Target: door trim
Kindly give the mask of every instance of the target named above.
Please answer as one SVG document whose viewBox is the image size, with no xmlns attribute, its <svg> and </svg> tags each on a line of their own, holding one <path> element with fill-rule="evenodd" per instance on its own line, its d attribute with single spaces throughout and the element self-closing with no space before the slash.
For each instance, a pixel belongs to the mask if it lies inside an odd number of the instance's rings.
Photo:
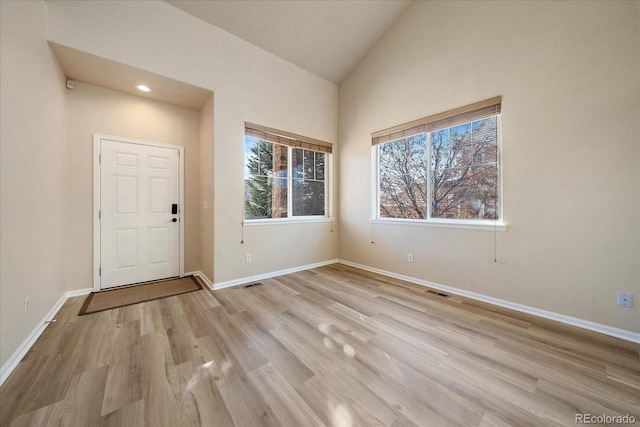
<svg viewBox="0 0 640 427">
<path fill-rule="evenodd" d="M 180 215 L 179 230 L 180 230 L 179 243 L 179 271 L 180 277 L 184 276 L 184 218 L 185 214 L 184 193 L 184 146 L 175 145 L 134 139 L 100 134 L 93 134 L 93 291 L 100 291 L 100 265 L 101 231 L 99 214 L 100 210 L 101 196 L 101 166 L 100 162 L 101 140 L 108 140 L 124 143 L 164 148 L 175 149 L 179 151 L 178 167 Z"/>
</svg>

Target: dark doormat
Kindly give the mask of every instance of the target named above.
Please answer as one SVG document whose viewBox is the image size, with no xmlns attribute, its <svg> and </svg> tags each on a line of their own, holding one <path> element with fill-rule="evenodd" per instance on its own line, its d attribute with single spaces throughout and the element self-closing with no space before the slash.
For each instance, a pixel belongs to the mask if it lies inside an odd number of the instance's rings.
<svg viewBox="0 0 640 427">
<path fill-rule="evenodd" d="M 107 290 L 92 292 L 85 301 L 78 315 L 88 314 L 111 309 L 159 299 L 195 291 L 202 289 L 202 286 L 194 276 L 187 276 L 185 277 L 153 282 Z"/>
</svg>

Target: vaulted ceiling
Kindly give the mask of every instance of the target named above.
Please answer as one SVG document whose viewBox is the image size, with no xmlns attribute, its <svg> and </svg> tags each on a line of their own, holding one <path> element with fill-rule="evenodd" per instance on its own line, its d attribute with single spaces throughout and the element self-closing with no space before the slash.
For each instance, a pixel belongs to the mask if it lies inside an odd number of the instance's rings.
<svg viewBox="0 0 640 427">
<path fill-rule="evenodd" d="M 230 33 L 310 72 L 338 84 L 350 73 L 377 41 L 410 4 L 410 0 L 176 0 L 164 0 L 169 4 Z M 50 43 L 67 78 L 193 109 L 199 110 L 211 92 L 203 89 L 63 46 Z M 154 89 L 151 93 L 143 93 L 134 88 L 141 81 Z"/>
<path fill-rule="evenodd" d="M 354 68 L 389 27 L 407 8 L 412 0 L 202 0 L 164 0 L 168 3 L 198 18 L 214 25 L 238 37 L 310 72 L 335 83 L 340 83 Z"/>
</svg>

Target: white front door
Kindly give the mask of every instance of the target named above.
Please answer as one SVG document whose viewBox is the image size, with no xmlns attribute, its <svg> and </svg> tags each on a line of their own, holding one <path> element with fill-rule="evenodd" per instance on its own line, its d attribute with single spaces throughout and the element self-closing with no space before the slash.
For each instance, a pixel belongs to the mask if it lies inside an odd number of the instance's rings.
<svg viewBox="0 0 640 427">
<path fill-rule="evenodd" d="M 178 276 L 180 272 L 180 152 L 179 148 L 103 138 L 98 139 L 99 149 L 99 192 L 99 268 L 98 275 L 100 289 Z"/>
</svg>

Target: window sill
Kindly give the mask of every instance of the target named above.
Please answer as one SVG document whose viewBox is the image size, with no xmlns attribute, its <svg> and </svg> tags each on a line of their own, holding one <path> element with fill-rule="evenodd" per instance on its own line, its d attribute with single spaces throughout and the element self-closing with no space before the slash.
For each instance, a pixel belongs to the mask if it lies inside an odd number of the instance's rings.
<svg viewBox="0 0 640 427">
<path fill-rule="evenodd" d="M 507 224 L 501 221 L 495 222 L 487 221 L 459 220 L 455 221 L 439 220 L 402 219 L 392 218 L 374 218 L 376 219 L 370 219 L 370 223 L 379 224 L 399 225 L 420 226 L 442 228 L 465 229 L 491 231 L 498 231 L 503 232 L 507 230 Z"/>
<path fill-rule="evenodd" d="M 298 218 L 289 218 L 267 219 L 256 219 L 244 220 L 243 223 L 244 226 L 254 226 L 277 225 L 282 225 L 300 223 L 326 223 L 333 222 L 335 218 L 325 217 L 300 217 Z"/>
</svg>

